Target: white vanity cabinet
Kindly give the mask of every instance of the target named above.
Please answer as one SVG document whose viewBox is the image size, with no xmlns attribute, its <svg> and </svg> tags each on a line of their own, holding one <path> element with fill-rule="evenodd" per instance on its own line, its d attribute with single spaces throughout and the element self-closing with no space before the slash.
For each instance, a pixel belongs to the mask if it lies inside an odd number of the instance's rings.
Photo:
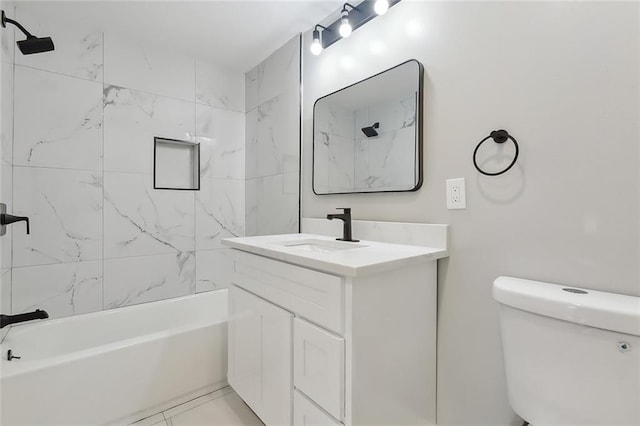
<svg viewBox="0 0 640 426">
<path fill-rule="evenodd" d="M 349 255 L 305 255 L 300 258 L 292 248 L 291 256 L 276 249 L 272 252 L 246 250 L 241 241 L 259 237 L 230 239 L 234 266 L 230 292 L 229 355 L 228 382 L 267 426 L 294 425 L 435 425 L 436 337 L 436 256 L 430 256 L 418 250 L 404 259 L 398 254 L 403 248 L 393 244 L 377 244 L 394 252 L 396 261 L 385 261 L 371 250 L 367 252 L 377 260 L 352 267 L 339 259 L 358 259 Z"/>
<path fill-rule="evenodd" d="M 281 425 L 291 425 L 292 402 L 291 398 L 292 376 L 291 368 L 292 358 L 291 350 L 292 340 L 292 314 L 238 287 L 233 286 L 230 290 L 229 313 L 234 320 L 229 323 L 229 344 L 228 381 L 233 384 L 235 390 L 266 424 Z"/>
</svg>

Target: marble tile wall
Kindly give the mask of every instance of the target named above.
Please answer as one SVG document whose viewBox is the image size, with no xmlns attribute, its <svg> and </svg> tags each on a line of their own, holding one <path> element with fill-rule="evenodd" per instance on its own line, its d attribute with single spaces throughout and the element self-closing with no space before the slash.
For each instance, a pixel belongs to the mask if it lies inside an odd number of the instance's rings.
<svg viewBox="0 0 640 426">
<path fill-rule="evenodd" d="M 3 313 L 45 308 L 52 317 L 61 317 L 185 295 L 226 287 L 229 273 L 221 238 L 245 235 L 245 76 L 240 72 L 229 72 L 219 65 L 154 46 L 132 43 L 113 34 L 57 26 L 17 5 L 16 17 L 35 33 L 51 35 L 57 48 L 54 52 L 29 56 L 15 55 L 15 76 L 6 76 L 5 69 L 13 70 L 13 42 L 3 37 L 13 31 L 2 30 L 2 200 L 8 203 L 10 212 L 31 217 L 31 234 L 27 236 L 19 225 L 13 227 L 12 237 L 2 237 L 1 292 Z M 201 191 L 153 190 L 153 136 L 195 141 L 201 144 Z M 15 90 L 13 106 L 4 98 Z M 285 157 L 284 152 L 278 167 L 284 172 Z M 12 115 L 13 129 L 3 122 Z"/>
<path fill-rule="evenodd" d="M 300 37 L 296 36 L 245 75 L 246 85 L 246 235 L 260 235 L 298 232 L 299 222 L 299 195 L 300 115 Z"/>
<path fill-rule="evenodd" d="M 12 163 L 13 117 L 14 67 L 14 31 L 1 30 L 0 35 L 0 201 L 7 204 L 11 202 L 13 194 L 13 167 Z M 11 311 L 11 248 L 12 230 L 9 226 L 6 234 L 0 238 L 0 313 L 7 313 Z M 14 4 L 2 1 L 2 8 L 8 14 L 14 14 Z M 1 340 L 6 333 L 6 329 L 1 329 L 0 334 Z"/>
</svg>

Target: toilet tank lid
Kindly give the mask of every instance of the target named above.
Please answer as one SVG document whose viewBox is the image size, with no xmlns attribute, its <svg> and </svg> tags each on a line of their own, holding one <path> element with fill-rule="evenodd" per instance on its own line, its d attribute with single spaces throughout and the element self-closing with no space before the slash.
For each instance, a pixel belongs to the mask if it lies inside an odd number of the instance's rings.
<svg viewBox="0 0 640 426">
<path fill-rule="evenodd" d="M 591 290 L 544 282 L 501 276 L 496 279 L 493 284 L 493 297 L 502 304 L 530 312 L 579 324 L 633 335 L 640 336 L 640 297 Z"/>
</svg>

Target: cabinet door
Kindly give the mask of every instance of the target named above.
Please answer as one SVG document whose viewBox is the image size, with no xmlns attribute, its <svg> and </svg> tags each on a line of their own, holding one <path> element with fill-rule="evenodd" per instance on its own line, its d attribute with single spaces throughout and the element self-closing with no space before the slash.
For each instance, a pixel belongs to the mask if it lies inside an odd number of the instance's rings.
<svg viewBox="0 0 640 426">
<path fill-rule="evenodd" d="M 233 286 L 229 290 L 229 314 L 230 320 L 228 326 L 228 382 L 247 404 L 253 407 L 260 403 L 261 365 L 261 316 L 259 299 Z"/>
<path fill-rule="evenodd" d="M 292 314 L 233 285 L 229 294 L 229 309 L 230 315 L 228 345 L 229 354 L 228 379 L 229 383 L 243 400 L 247 403 L 266 425 L 291 425 L 292 403 Z"/>
<path fill-rule="evenodd" d="M 296 317 L 294 321 L 294 386 L 338 420 L 342 420 L 344 412 L 344 338 L 335 335 L 317 326 Z"/>
</svg>

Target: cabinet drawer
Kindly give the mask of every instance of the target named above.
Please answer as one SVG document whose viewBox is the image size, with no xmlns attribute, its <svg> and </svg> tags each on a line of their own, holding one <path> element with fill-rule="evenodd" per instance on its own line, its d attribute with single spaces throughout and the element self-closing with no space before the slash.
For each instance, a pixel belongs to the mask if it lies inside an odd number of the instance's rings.
<svg viewBox="0 0 640 426">
<path fill-rule="evenodd" d="M 343 315 L 343 278 L 320 272 L 237 250 L 233 250 L 232 256 L 234 260 L 233 284 L 243 288 L 273 303 L 338 333 L 342 333 Z"/>
<path fill-rule="evenodd" d="M 344 339 L 316 326 L 298 318 L 294 318 L 294 386 L 337 419 L 343 420 L 344 410 Z"/>
<path fill-rule="evenodd" d="M 299 426 L 342 426 L 342 424 L 324 412 L 313 403 L 297 391 L 294 391 L 294 425 Z"/>
</svg>

